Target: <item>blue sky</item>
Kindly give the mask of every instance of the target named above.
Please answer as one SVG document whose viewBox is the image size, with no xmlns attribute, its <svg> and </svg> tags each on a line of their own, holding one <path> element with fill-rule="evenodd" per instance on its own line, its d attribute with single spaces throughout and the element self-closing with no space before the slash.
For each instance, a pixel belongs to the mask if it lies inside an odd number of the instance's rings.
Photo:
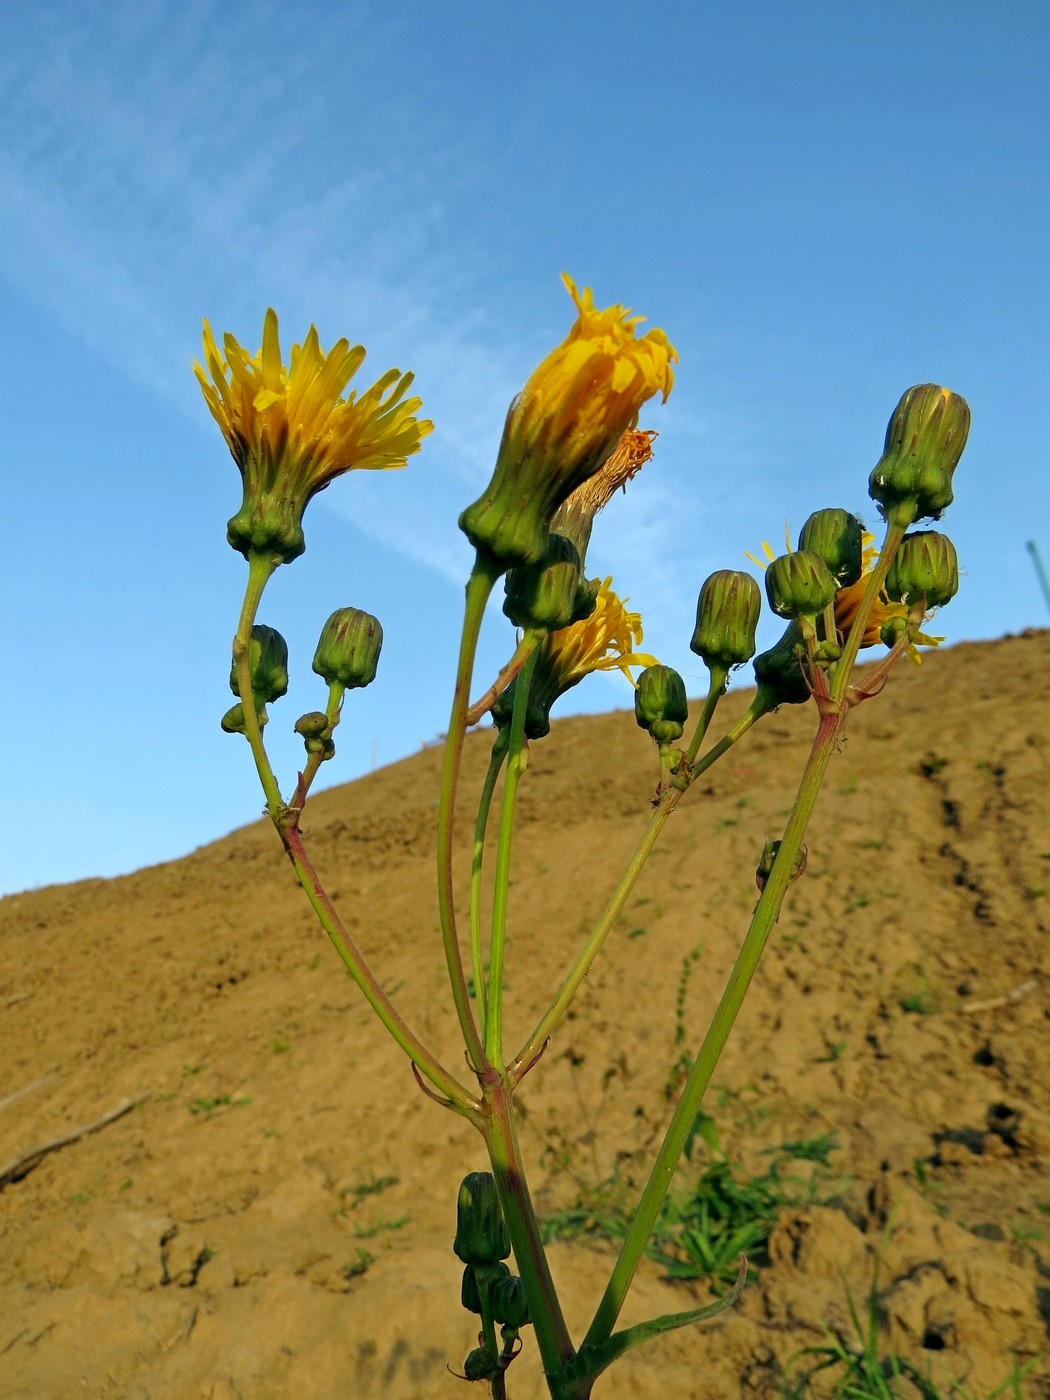
<svg viewBox="0 0 1050 1400">
<path fill-rule="evenodd" d="M 369 347 L 363 384 L 393 365 L 411 369 L 436 430 L 404 473 L 352 473 L 310 505 L 306 555 L 274 578 L 261 616 L 288 636 L 294 684 L 267 731 L 286 782 L 300 762 L 293 719 L 322 701 L 309 665 L 318 628 L 333 607 L 356 604 L 378 614 L 387 635 L 378 681 L 347 710 L 328 781 L 342 781 L 419 749 L 444 728 L 469 549 L 454 522 L 488 477 L 508 400 L 572 321 L 561 270 L 666 329 L 682 358 L 672 399 L 641 421 L 659 431 L 656 459 L 599 521 L 589 560 L 643 611 L 647 647 L 682 670 L 695 693 L 706 679 L 687 647 L 699 583 L 821 505 L 844 505 L 873 520 L 865 488 L 892 407 L 908 385 L 934 379 L 968 396 L 975 420 L 946 525 L 966 575 L 939 628 L 953 640 L 993 637 L 1048 621 L 1024 541 L 1050 552 L 1047 471 L 1050 18 L 1043 0 L 985 3 L 597 3 L 449 4 L 43 3 L 0 11 L 0 341 L 5 431 L 1 730 L 8 818 L 0 856 L 0 892 L 124 870 L 176 856 L 256 816 L 262 805 L 245 745 L 218 730 L 244 565 L 224 542 L 225 521 L 239 503 L 239 478 L 189 371 L 204 316 L 256 349 L 266 306 L 277 308 L 286 347 L 316 321 L 324 346 L 344 335 Z M 599 676 L 569 695 L 561 713 L 629 705 L 622 680 Z M 487 678 L 513 643 L 508 624 L 495 619 L 485 634 L 480 673 Z"/>
</svg>

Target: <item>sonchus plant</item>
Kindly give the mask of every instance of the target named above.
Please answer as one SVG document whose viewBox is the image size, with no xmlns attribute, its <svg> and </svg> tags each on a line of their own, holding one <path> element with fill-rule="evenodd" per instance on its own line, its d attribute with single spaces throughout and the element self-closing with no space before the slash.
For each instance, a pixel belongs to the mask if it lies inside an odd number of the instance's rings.
<svg viewBox="0 0 1050 1400">
<path fill-rule="evenodd" d="M 642 649 L 642 621 L 611 588 L 611 579 L 588 579 L 586 555 L 595 516 L 651 455 L 653 434 L 637 427 L 647 401 L 671 393 L 676 352 L 662 331 L 639 332 L 639 320 L 619 305 L 601 310 L 566 277 L 577 315 L 566 339 L 540 363 L 510 407 L 491 482 L 458 522 L 477 552 L 469 579 L 436 817 L 437 899 L 444 958 L 470 1076 L 449 1069 L 406 1022 L 352 938 L 312 864 L 299 822 L 317 773 L 332 757 L 346 694 L 373 681 L 383 640 L 379 620 L 351 606 L 333 611 L 318 641 L 312 667 L 328 687 L 327 704 L 295 721 L 307 755 L 294 787 L 284 795 L 272 770 L 263 736 L 269 707 L 288 690 L 287 647 L 278 632 L 255 621 L 268 580 L 305 550 L 302 516 L 313 495 L 353 468 L 402 468 L 430 431 L 407 375 L 392 369 L 364 391 L 347 390 L 366 353 L 344 340 L 324 353 L 313 328 L 284 364 L 274 312 L 266 312 L 261 350 L 252 356 L 227 334 L 221 353 L 207 325 L 197 377 L 241 474 L 244 499 L 227 527 L 230 544 L 248 561 L 247 585 L 233 644 L 231 686 L 237 701 L 221 722 L 250 745 L 270 816 L 309 901 L 349 973 L 431 1097 L 472 1124 L 483 1138 L 491 1170 L 469 1174 L 460 1186 L 454 1251 L 463 1265 L 461 1301 L 481 1326 L 461 1372 L 503 1398 L 524 1329 L 531 1326 L 553 1400 L 587 1400 L 600 1376 L 622 1353 L 660 1333 L 700 1321 L 732 1303 L 744 1282 L 715 1304 L 617 1329 L 623 1302 L 788 887 L 805 869 L 804 836 L 825 774 L 853 708 L 878 694 L 897 659 L 937 640 L 921 631 L 930 610 L 948 603 L 959 585 L 955 551 L 946 536 L 914 525 L 940 516 L 952 499 L 952 476 L 966 441 L 970 413 L 963 398 L 933 384 L 909 389 L 895 409 L 868 489 L 886 525 L 879 548 L 855 516 L 842 509 L 820 509 L 803 525 L 796 548 L 764 562 L 767 603 L 787 623 L 779 642 L 755 658 L 762 591 L 750 573 L 724 568 L 701 585 L 690 647 L 710 671 L 708 693 L 690 733 L 684 682 Z M 816 731 L 787 822 L 756 854 L 759 897 L 722 998 L 688 1074 L 606 1286 L 583 1338 L 570 1336 L 543 1245 L 516 1131 L 514 1092 L 557 1032 L 668 820 L 699 777 L 783 704 L 808 704 L 815 711 Z M 553 704 L 596 670 L 619 669 L 635 687 L 635 717 L 657 745 L 659 774 L 644 831 L 605 908 L 562 975 L 558 991 L 522 1045 L 504 1043 L 503 1008 L 515 811 L 530 745 L 548 735 Z M 453 833 L 465 732 L 489 713 L 495 726 L 491 759 L 477 799 L 470 873 L 453 868 Z M 476 644 L 498 581 L 504 582 L 503 611 L 518 630 L 508 663 L 472 703 Z M 707 737 L 731 671 L 753 659 L 757 689 L 749 709 L 713 743 Z M 860 650 L 879 644 L 887 653 L 860 681 L 853 677 Z M 459 927 L 457 893 L 460 876 L 467 882 L 468 929 Z M 482 896 L 485 858 L 492 860 L 491 904 Z"/>
</svg>

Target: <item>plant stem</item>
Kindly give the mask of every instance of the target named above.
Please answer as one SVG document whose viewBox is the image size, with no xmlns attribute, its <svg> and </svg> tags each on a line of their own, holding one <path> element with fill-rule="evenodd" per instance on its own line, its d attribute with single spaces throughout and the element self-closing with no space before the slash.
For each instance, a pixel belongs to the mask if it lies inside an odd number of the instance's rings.
<svg viewBox="0 0 1050 1400">
<path fill-rule="evenodd" d="M 541 628 L 530 628 L 524 632 L 511 658 L 501 670 L 496 680 L 483 695 L 469 707 L 465 719 L 466 725 L 469 727 L 479 722 L 492 707 L 498 697 L 513 681 L 537 647 L 545 634 Z"/>
<path fill-rule="evenodd" d="M 678 805 L 683 789 L 672 786 L 663 791 L 643 835 L 606 907 L 552 1002 L 515 1058 L 510 1070 L 511 1083 L 517 1085 L 542 1051 L 544 1045 L 559 1025 L 621 912 L 668 818 Z M 756 700 L 733 728 L 696 763 L 688 770 L 687 784 L 692 782 L 727 752 L 769 708 Z"/>
<path fill-rule="evenodd" d="M 514 1122 L 511 1089 L 502 1077 L 485 1085 L 486 1120 L 483 1129 L 499 1197 L 518 1270 L 523 1282 L 544 1370 L 548 1378 L 556 1375 L 573 1355 L 574 1351 L 551 1274 L 527 1184 Z"/>
<path fill-rule="evenodd" d="M 686 765 L 691 765 L 694 761 L 708 729 L 716 707 L 725 691 L 727 672 L 724 668 L 711 668 L 709 689 L 701 716 L 691 740 L 686 756 Z"/>
<path fill-rule="evenodd" d="M 810 816 L 845 717 L 845 710 L 823 714 L 773 868 L 757 905 L 746 936 L 703 1043 L 686 1082 L 605 1291 L 582 1346 L 599 1344 L 610 1336 L 676 1168 L 714 1070 L 779 913 Z"/>
<path fill-rule="evenodd" d="M 396 1009 L 348 933 L 320 881 L 307 853 L 295 821 L 286 819 L 277 825 L 284 845 L 299 880 L 315 913 L 345 966 L 370 1005 L 391 1035 L 416 1066 L 458 1111 L 478 1124 L 480 1105 L 419 1039 Z"/>
<path fill-rule="evenodd" d="M 494 743 L 479 802 L 472 857 L 470 896 L 470 929 L 473 983 L 480 1024 L 480 1033 L 483 1041 L 486 1033 L 487 999 L 481 942 L 481 880 L 488 818 L 495 787 L 507 750 L 505 735 L 500 733 Z"/>
<path fill-rule="evenodd" d="M 437 827 L 438 897 L 440 923 L 447 968 L 457 1015 L 469 1057 L 479 1071 L 485 1064 L 482 1044 L 470 1004 L 456 926 L 452 842 L 456 795 L 466 727 L 466 717 L 473 666 L 481 624 L 487 602 L 500 571 L 495 559 L 479 550 L 466 590 L 465 612 L 452 707 L 444 749 Z"/>
<path fill-rule="evenodd" d="M 831 695 L 834 700 L 841 700 L 848 685 L 871 613 L 878 599 L 894 556 L 905 533 L 906 526 L 889 523 L 879 555 L 845 644 L 841 658 L 834 666 L 831 677 Z"/>
<path fill-rule="evenodd" d="M 480 1105 L 426 1047 L 403 1020 L 346 931 L 307 854 L 298 825 L 299 812 L 285 806 L 266 752 L 252 693 L 250 667 L 250 638 L 262 593 L 277 564 L 271 557 L 253 555 L 249 561 L 249 577 L 233 649 L 240 698 L 245 717 L 245 730 L 267 801 L 268 812 L 310 903 L 334 947 L 373 1010 L 396 1041 L 415 1064 L 459 1112 L 478 1123 Z"/>
<path fill-rule="evenodd" d="M 538 653 L 533 651 L 520 674 L 515 694 L 507 751 L 507 766 L 503 791 L 495 871 L 489 957 L 485 1043 L 486 1058 L 498 1070 L 503 1070 L 502 1017 L 503 976 L 509 889 L 511 852 L 518 786 L 528 762 L 528 749 L 524 731 L 530 685 Z"/>
<path fill-rule="evenodd" d="M 233 659 L 236 670 L 238 693 L 244 715 L 244 732 L 250 746 L 271 818 L 276 822 L 283 808 L 283 800 L 265 749 L 259 717 L 256 712 L 251 680 L 250 655 L 251 635 L 262 594 L 279 561 L 271 556 L 252 554 L 249 560 L 248 581 L 233 645 Z"/>
</svg>

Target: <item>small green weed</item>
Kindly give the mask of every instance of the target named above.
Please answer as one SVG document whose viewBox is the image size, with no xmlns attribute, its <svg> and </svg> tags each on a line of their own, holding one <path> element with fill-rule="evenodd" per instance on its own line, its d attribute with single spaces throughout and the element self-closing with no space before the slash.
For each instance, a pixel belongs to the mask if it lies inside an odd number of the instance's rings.
<svg viewBox="0 0 1050 1400">
<path fill-rule="evenodd" d="M 410 1217 L 406 1215 L 395 1220 L 391 1221 L 378 1220 L 368 1226 L 359 1226 L 354 1231 L 354 1237 L 358 1239 L 367 1239 L 374 1238 L 384 1232 L 403 1229 L 410 1222 Z"/>
<path fill-rule="evenodd" d="M 687 1190 L 671 1192 L 665 1200 L 645 1253 L 663 1266 L 667 1278 L 679 1281 L 709 1280 L 718 1292 L 733 1285 L 738 1275 L 740 1254 L 746 1254 L 750 1264 L 760 1266 L 768 1262 L 767 1243 L 781 1207 L 813 1205 L 826 1198 L 819 1175 L 804 1177 L 784 1174 L 786 1163 L 809 1160 L 823 1167 L 836 1144 L 832 1133 L 771 1148 L 769 1169 L 751 1179 L 741 1180 L 736 1167 L 719 1148 L 719 1136 L 713 1119 L 701 1112 L 685 1150 L 688 1159 L 698 1138 L 706 1143 L 708 1161 Z M 629 1220 L 621 1184 L 616 1177 L 587 1193 L 577 1206 L 550 1216 L 540 1224 L 545 1240 L 587 1238 L 616 1241 L 624 1238 Z"/>
<path fill-rule="evenodd" d="M 206 1097 L 199 1097 L 192 1100 L 188 1106 L 188 1111 L 194 1115 L 209 1113 L 220 1107 L 233 1106 L 246 1106 L 252 1102 L 249 1096 L 241 1096 L 235 1099 L 229 1094 L 223 1094 L 212 1098 Z"/>
<path fill-rule="evenodd" d="M 368 1197 L 380 1194 L 391 1187 L 399 1185 L 399 1178 L 394 1175 L 377 1177 L 373 1172 L 368 1178 L 352 1185 L 342 1189 L 341 1194 L 345 1197 L 349 1197 L 353 1209 L 362 1200 Z"/>
<path fill-rule="evenodd" d="M 908 1360 L 882 1348 L 879 1335 L 879 1304 L 878 1275 L 882 1260 L 881 1251 L 876 1260 L 863 1318 L 847 1289 L 846 1298 L 853 1334 L 849 1339 L 827 1333 L 825 1344 L 801 1349 L 790 1359 L 781 1391 L 782 1400 L 804 1400 L 815 1393 L 810 1380 L 819 1373 L 839 1370 L 832 1390 L 821 1389 L 820 1395 L 829 1394 L 833 1400 L 936 1400 L 1025 1400 L 1020 1382 L 1043 1360 L 1039 1356 L 1022 1366 L 1014 1357 L 1010 1374 L 997 1388 L 980 1397 L 964 1388 L 952 1377 L 944 1391 L 932 1380 L 928 1367 L 924 1373 Z M 813 1363 L 806 1370 L 798 1365 L 804 1360 Z"/>
<path fill-rule="evenodd" d="M 343 1271 L 343 1276 L 348 1279 L 362 1276 L 375 1260 L 375 1256 L 366 1249 L 359 1247 L 356 1251 L 356 1258 L 345 1265 Z"/>
<path fill-rule="evenodd" d="M 270 1048 L 274 1054 L 285 1054 L 290 1052 L 292 1048 L 290 1042 L 279 1036 L 274 1036 L 270 1043 Z"/>
</svg>

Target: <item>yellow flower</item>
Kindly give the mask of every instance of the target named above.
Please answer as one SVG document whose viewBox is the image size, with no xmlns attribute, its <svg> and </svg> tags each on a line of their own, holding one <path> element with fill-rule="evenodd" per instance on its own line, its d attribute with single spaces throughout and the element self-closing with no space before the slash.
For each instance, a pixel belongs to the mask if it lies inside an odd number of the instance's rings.
<svg viewBox="0 0 1050 1400">
<path fill-rule="evenodd" d="M 611 577 L 607 577 L 600 585 L 593 612 L 585 619 L 548 634 L 542 645 L 536 668 L 559 686 L 559 695 L 594 671 L 619 669 L 634 684 L 630 666 L 645 667 L 657 664 L 656 657 L 634 650 L 644 640 L 640 614 L 628 611 L 625 604 L 611 588 Z"/>
<path fill-rule="evenodd" d="M 839 589 L 834 600 L 836 630 L 843 638 L 849 633 L 867 588 L 869 578 L 878 554 L 872 534 L 865 532 L 863 538 L 862 575 L 855 583 Z M 861 642 L 862 649 L 881 643 L 883 625 L 892 618 L 908 618 L 909 609 L 906 604 L 891 601 L 884 593 L 875 602 L 865 627 Z M 906 651 L 910 659 L 921 665 L 921 657 L 917 646 L 938 646 L 945 638 L 917 632 Z M 748 553 L 747 557 L 764 569 L 775 557 L 769 543 L 762 541 L 764 560 Z M 791 552 L 790 534 L 786 548 Z"/>
<path fill-rule="evenodd" d="M 525 730 L 527 738 L 538 739 L 550 732 L 550 709 L 558 698 L 594 671 L 619 669 L 634 686 L 631 667 L 642 668 L 657 664 L 654 656 L 635 650 L 643 638 L 640 615 L 627 610 L 625 604 L 611 588 L 611 577 L 600 583 L 593 612 L 587 617 L 564 628 L 547 633 L 540 645 L 528 697 Z M 503 728 L 510 723 L 517 680 L 495 702 L 492 713 L 498 727 Z"/>
<path fill-rule="evenodd" d="M 562 276 L 577 309 L 577 319 L 567 338 L 540 363 L 510 407 L 492 480 L 483 495 L 463 512 L 459 524 L 478 549 L 491 553 L 504 568 L 543 557 L 551 515 L 569 494 L 600 469 L 626 431 L 635 427 L 641 406 L 660 391 L 665 401 L 673 385 L 672 365 L 679 357 L 660 329 L 638 337 L 635 331 L 640 319 L 618 304 L 598 311 L 589 288 L 580 293 L 570 278 Z"/>
<path fill-rule="evenodd" d="M 288 369 L 282 361 L 276 313 L 271 309 L 266 312 L 261 348 L 253 357 L 227 332 L 221 355 L 207 320 L 204 324 L 204 367 L 194 361 L 194 371 L 210 410 L 219 425 L 242 476 L 244 495 L 241 509 L 228 524 L 229 543 L 243 554 L 270 554 L 287 563 L 303 552 L 302 515 L 310 499 L 339 475 L 354 468 L 381 469 L 402 467 L 434 425 L 415 416 L 422 403 L 418 397 L 405 398 L 414 376 L 392 368 L 364 393 L 343 392 L 365 358 L 365 348 L 340 340 L 326 353 L 320 349 L 316 328 L 311 326 L 303 345 L 293 345 Z"/>
</svg>

